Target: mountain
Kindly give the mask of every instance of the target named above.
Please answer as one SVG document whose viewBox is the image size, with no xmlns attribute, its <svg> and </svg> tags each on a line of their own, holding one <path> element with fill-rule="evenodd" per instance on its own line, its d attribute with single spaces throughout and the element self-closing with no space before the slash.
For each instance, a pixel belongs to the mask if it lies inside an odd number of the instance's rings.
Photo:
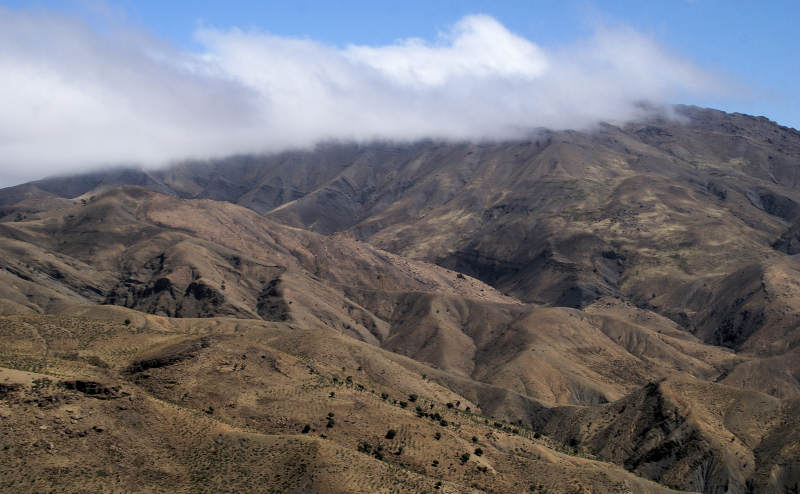
<svg viewBox="0 0 800 494">
<path fill-rule="evenodd" d="M 328 143 L 309 150 L 178 164 L 163 170 L 120 169 L 47 179 L 0 190 L 0 419 L 4 420 L 4 489 L 133 490 L 308 492 L 793 492 L 800 480 L 800 335 L 798 275 L 800 268 L 800 133 L 762 118 L 679 106 L 672 115 L 621 125 L 602 124 L 587 132 L 539 130 L 523 141 L 488 143 Z"/>
</svg>

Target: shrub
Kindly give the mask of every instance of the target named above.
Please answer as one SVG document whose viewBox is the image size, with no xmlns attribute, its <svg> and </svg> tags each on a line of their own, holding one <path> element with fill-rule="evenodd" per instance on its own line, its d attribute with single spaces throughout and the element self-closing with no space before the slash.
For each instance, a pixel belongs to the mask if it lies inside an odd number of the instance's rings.
<svg viewBox="0 0 800 494">
<path fill-rule="evenodd" d="M 326 426 L 328 428 L 333 428 L 335 424 L 335 420 L 331 417 L 329 417 Z"/>
<path fill-rule="evenodd" d="M 416 402 L 418 398 L 418 395 L 414 394 L 410 394 L 409 397 L 409 401 L 412 402 Z"/>
<path fill-rule="evenodd" d="M 383 400 L 387 400 L 388 398 L 388 394 L 384 392 L 382 392 L 381 395 L 381 399 Z"/>
<path fill-rule="evenodd" d="M 392 429 L 389 429 L 386 434 L 385 437 L 385 438 L 389 440 L 393 439 L 396 435 L 396 430 Z"/>
<path fill-rule="evenodd" d="M 475 436 L 472 437 L 472 442 L 475 443 L 479 442 L 478 441 L 478 438 Z"/>
<path fill-rule="evenodd" d="M 408 405 L 408 403 L 404 401 L 400 401 L 399 404 L 400 407 L 402 408 L 406 408 Z"/>
<path fill-rule="evenodd" d="M 448 409 L 452 409 L 454 407 L 453 403 L 449 402 L 446 405 Z"/>
<path fill-rule="evenodd" d="M 440 425 L 444 427 L 448 426 L 448 422 L 446 420 L 442 419 L 439 423 Z"/>
<path fill-rule="evenodd" d="M 311 430 L 311 426 L 308 424 L 307 424 L 303 427 L 302 432 L 303 434 L 307 434 Z"/>
<path fill-rule="evenodd" d="M 439 440 L 441 439 L 441 434 L 440 432 L 436 432 L 434 435 L 434 439 Z"/>
<path fill-rule="evenodd" d="M 439 465 L 439 461 L 437 460 L 433 460 L 432 465 L 434 467 L 438 467 Z"/>
<path fill-rule="evenodd" d="M 480 448 L 476 448 L 474 451 L 474 454 L 477 456 L 482 456 L 483 452 L 484 451 Z"/>
<path fill-rule="evenodd" d="M 470 454 L 465 452 L 460 457 L 461 463 L 464 464 L 468 461 L 471 455 Z"/>
</svg>

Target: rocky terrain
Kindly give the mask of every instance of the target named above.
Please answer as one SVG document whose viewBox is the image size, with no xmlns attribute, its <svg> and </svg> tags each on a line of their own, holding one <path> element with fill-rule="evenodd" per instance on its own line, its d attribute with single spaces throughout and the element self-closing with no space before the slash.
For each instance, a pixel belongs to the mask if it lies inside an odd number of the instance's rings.
<svg viewBox="0 0 800 494">
<path fill-rule="evenodd" d="M 0 190 L 0 489 L 10 492 L 626 492 L 797 493 L 800 471 L 800 133 L 757 117 L 679 106 L 674 116 L 580 132 L 537 131 L 529 140 L 498 143 L 323 144 L 311 150 L 178 164 L 163 170 L 122 169 L 47 179 Z"/>
</svg>

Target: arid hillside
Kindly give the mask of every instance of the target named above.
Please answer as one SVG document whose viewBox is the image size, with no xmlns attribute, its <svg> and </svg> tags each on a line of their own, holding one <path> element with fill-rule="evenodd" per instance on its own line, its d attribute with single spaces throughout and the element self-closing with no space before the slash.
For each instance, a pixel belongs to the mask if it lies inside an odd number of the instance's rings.
<svg viewBox="0 0 800 494">
<path fill-rule="evenodd" d="M 800 133 L 760 118 L 680 106 L 673 117 L 577 132 L 539 131 L 525 141 L 497 143 L 325 144 L 312 150 L 180 164 L 160 171 L 119 170 L 48 179 L 0 190 L 0 489 L 9 492 L 621 492 L 786 493 L 800 485 L 800 235 Z"/>
</svg>

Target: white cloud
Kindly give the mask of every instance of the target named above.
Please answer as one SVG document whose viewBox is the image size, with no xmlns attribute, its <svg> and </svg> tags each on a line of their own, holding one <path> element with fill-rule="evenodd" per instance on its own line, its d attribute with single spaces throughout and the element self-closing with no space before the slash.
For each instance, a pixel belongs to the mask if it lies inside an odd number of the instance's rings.
<svg viewBox="0 0 800 494">
<path fill-rule="evenodd" d="M 198 29 L 195 37 L 202 48 L 198 53 L 185 53 L 144 34 L 127 31 L 102 33 L 77 20 L 62 16 L 0 9 L 0 175 L 43 174 L 113 163 L 159 164 L 176 159 L 279 150 L 329 139 L 495 139 L 519 137 L 537 127 L 585 128 L 601 120 L 622 121 L 637 117 L 639 101 L 661 103 L 676 95 L 712 91 L 719 83 L 688 61 L 667 52 L 649 38 L 629 29 L 601 29 L 590 39 L 556 49 L 546 49 L 511 32 L 493 18 L 482 15 L 465 17 L 432 42 L 416 39 L 401 40 L 388 46 L 332 46 L 310 40 L 237 30 Z"/>
</svg>

